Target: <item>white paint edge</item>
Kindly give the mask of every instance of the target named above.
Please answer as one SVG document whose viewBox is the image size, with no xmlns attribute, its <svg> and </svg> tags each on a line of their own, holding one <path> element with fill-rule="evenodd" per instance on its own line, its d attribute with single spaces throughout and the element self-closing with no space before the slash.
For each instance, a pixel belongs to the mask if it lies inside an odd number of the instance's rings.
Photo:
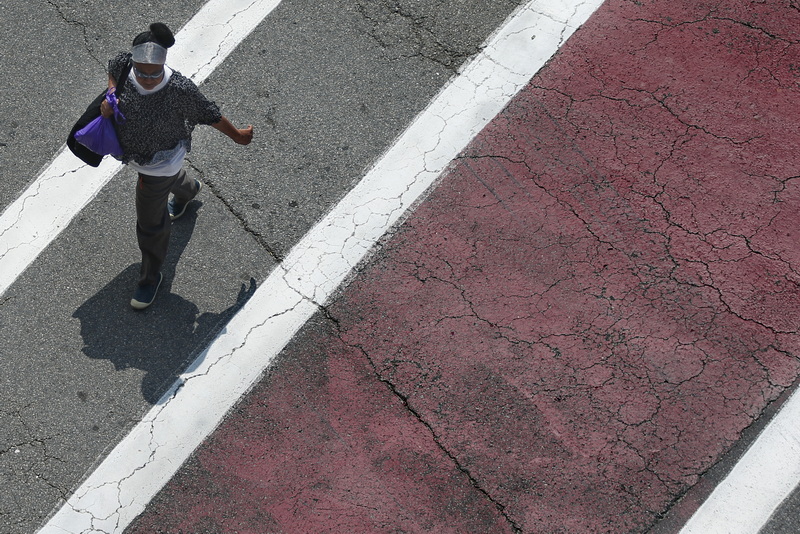
<svg viewBox="0 0 800 534">
<path fill-rule="evenodd" d="M 763 430 L 727 476 L 716 488 L 680 531 L 681 534 L 757 534 L 769 520 L 771 516 L 800 482 L 800 395 L 795 391 L 769 424 Z"/>
<path fill-rule="evenodd" d="M 69 151 L 64 144 L 54 159 L 21 195 L 0 214 L 0 297 L 4 294 L 19 276 L 68 225 L 71 221 L 121 169 L 123 165 L 107 156 L 98 168 L 87 166 Z M 168 63 L 200 85 L 208 76 L 263 19 L 279 4 L 281 0 L 211 0 L 176 34 L 176 44 L 169 52 Z M 87 102 L 95 96 L 89 95 Z"/>
<path fill-rule="evenodd" d="M 217 427 L 231 407 L 247 392 L 301 327 L 333 293 L 375 244 L 431 185 L 444 169 L 555 53 L 564 41 L 602 4 L 602 0 L 564 2 L 557 8 L 545 5 L 547 0 L 540 0 L 518 9 L 489 41 L 485 49 L 452 80 L 360 182 L 325 218 L 307 233 L 220 334 L 126 438 L 120 442 L 41 530 L 43 534 L 122 532 L 175 473 L 198 446 Z"/>
</svg>

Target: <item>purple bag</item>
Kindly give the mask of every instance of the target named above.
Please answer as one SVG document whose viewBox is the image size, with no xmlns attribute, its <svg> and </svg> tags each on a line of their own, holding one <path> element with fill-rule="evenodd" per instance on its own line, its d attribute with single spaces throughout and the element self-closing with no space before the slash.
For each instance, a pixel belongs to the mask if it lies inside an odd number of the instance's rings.
<svg viewBox="0 0 800 534">
<path fill-rule="evenodd" d="M 105 155 L 122 156 L 123 152 L 118 140 L 111 118 L 105 118 L 100 115 L 83 128 L 75 133 L 75 139 L 80 143 L 96 154 Z M 106 99 L 112 107 L 114 111 L 114 119 L 119 123 L 125 122 L 125 118 L 118 108 L 118 102 L 115 94 L 112 92 L 106 95 Z"/>
</svg>

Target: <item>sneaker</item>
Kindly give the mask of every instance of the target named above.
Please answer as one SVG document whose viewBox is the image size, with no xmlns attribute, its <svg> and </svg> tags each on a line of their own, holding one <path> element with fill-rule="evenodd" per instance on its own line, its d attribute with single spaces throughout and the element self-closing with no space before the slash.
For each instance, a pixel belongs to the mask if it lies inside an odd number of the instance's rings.
<svg viewBox="0 0 800 534">
<path fill-rule="evenodd" d="M 189 203 L 192 199 L 181 201 L 173 197 L 168 203 L 168 210 L 170 215 L 170 219 L 174 221 L 180 217 L 184 214 Z M 197 190 L 195 196 L 199 193 L 202 187 L 202 183 L 195 179 Z"/>
<path fill-rule="evenodd" d="M 130 304 L 134 309 L 141 310 L 147 308 L 154 301 L 157 292 L 163 279 L 163 274 L 159 272 L 159 278 L 157 282 L 153 284 L 141 285 L 137 286 Z"/>
</svg>

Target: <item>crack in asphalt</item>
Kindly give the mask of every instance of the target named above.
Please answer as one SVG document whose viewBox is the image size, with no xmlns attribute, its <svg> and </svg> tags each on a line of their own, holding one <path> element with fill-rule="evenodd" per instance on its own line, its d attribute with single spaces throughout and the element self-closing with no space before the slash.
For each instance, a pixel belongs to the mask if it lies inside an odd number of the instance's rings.
<svg viewBox="0 0 800 534">
<path fill-rule="evenodd" d="M 281 264 L 284 259 L 267 241 L 263 234 L 250 225 L 243 213 L 236 209 L 233 203 L 226 198 L 219 190 L 215 181 L 206 175 L 204 171 L 193 163 L 188 157 L 186 160 L 187 166 L 194 170 L 200 176 L 200 180 L 205 184 L 212 193 L 236 219 L 241 228 L 255 240 L 259 245 L 276 263 Z"/>
<path fill-rule="evenodd" d="M 420 58 L 436 64 L 454 73 L 458 71 L 460 67 L 467 59 L 480 53 L 484 48 L 480 45 L 459 48 L 455 42 L 446 42 L 437 36 L 435 29 L 436 22 L 435 15 L 417 12 L 411 6 L 402 6 L 403 2 L 395 0 L 383 0 L 382 2 L 362 3 L 356 4 L 355 9 L 370 26 L 365 33 L 387 52 L 401 46 L 405 48 L 410 47 L 412 51 L 397 50 L 393 60 Z M 510 5 L 519 6 L 521 2 L 511 1 Z M 404 35 L 399 38 L 398 33 Z"/>
<path fill-rule="evenodd" d="M 206 26 L 209 27 L 217 26 L 215 27 L 229 28 L 225 38 L 217 40 L 219 43 L 216 54 L 210 56 L 208 61 L 204 64 L 199 66 L 195 72 L 188 76 L 191 78 L 198 72 L 202 71 L 206 67 L 214 63 L 219 56 L 223 54 L 223 50 L 228 37 L 233 33 L 233 26 L 231 25 L 231 21 L 250 10 L 256 2 L 255 0 L 249 4 L 244 6 L 238 11 L 230 13 L 228 19 L 217 24 Z"/>
<path fill-rule="evenodd" d="M 29 195 L 25 196 L 19 209 L 17 214 L 17 218 L 12 222 L 9 222 L 7 226 L 0 231 L 0 240 L 17 225 L 26 211 L 26 205 L 29 199 L 34 198 L 38 195 L 45 181 L 44 180 L 37 183 L 36 189 Z M 4 257 L 8 252 L 19 247 L 14 247 L 5 250 L 0 256 L 0 258 Z M 63 173 L 57 176 L 52 177 L 52 179 L 58 179 L 64 177 L 71 172 L 66 173 Z"/>
<path fill-rule="evenodd" d="M 48 4 L 52 6 L 56 11 L 61 19 L 69 25 L 79 28 L 83 36 L 84 43 L 87 54 L 99 65 L 105 69 L 106 65 L 95 54 L 89 42 L 88 31 L 88 25 L 85 23 L 77 19 L 70 19 L 59 4 L 52 0 L 46 0 Z"/>
<path fill-rule="evenodd" d="M 388 50 L 398 43 L 407 46 L 409 40 L 414 43 L 415 53 L 400 54 L 398 59 L 422 58 L 435 63 L 453 72 L 457 71 L 457 66 L 472 54 L 463 55 L 439 40 L 430 29 L 425 27 L 426 17 L 407 12 L 396 2 L 384 2 L 383 10 L 377 13 L 370 13 L 367 6 L 360 3 L 356 5 L 356 9 L 365 20 L 372 24 L 372 29 L 366 33 L 383 49 Z M 390 36 L 382 34 L 383 26 L 391 26 L 394 21 L 402 21 L 408 25 L 407 31 L 414 35 L 413 39 L 403 39 L 390 40 Z M 369 4 L 369 8 L 376 9 L 375 4 Z M 429 47 L 433 50 L 427 51 Z"/>
<path fill-rule="evenodd" d="M 463 465 L 459 458 L 446 447 L 431 424 L 423 416 L 409 401 L 409 397 L 403 394 L 390 379 L 385 378 L 368 352 L 360 345 L 349 343 L 342 339 L 340 331 L 339 338 L 343 345 L 356 349 L 367 359 L 377 379 L 386 386 L 393 395 L 398 398 L 409 413 L 427 429 L 436 445 L 450 460 L 458 470 L 466 476 L 472 486 L 492 504 L 494 508 L 498 511 L 511 527 L 515 533 L 522 533 L 523 529 L 512 519 L 506 510 L 506 506 L 493 497 L 490 492 L 486 489 L 467 467 Z M 334 328 L 339 329 L 339 321 L 333 320 Z"/>
<path fill-rule="evenodd" d="M 546 192 L 563 207 L 567 209 L 586 226 L 589 231 L 599 242 L 625 254 L 636 264 L 641 264 L 634 252 L 621 249 L 617 243 L 624 243 L 624 239 L 603 238 L 592 229 L 594 225 L 579 212 L 574 205 L 555 191 L 550 191 L 543 185 L 539 183 L 530 166 L 522 159 L 518 160 L 503 156 L 476 153 L 461 157 L 465 159 L 488 158 L 498 158 L 527 166 L 533 184 Z M 777 333 L 793 333 L 797 330 L 779 330 L 760 321 L 755 317 L 745 317 L 735 311 L 725 296 L 725 292 L 711 282 L 694 287 L 704 287 L 716 291 L 720 302 L 724 304 L 728 312 L 741 319 L 753 323 Z M 659 198 L 665 193 L 663 184 L 659 193 L 652 195 L 635 192 L 653 200 L 661 209 L 668 225 L 704 240 L 711 234 L 703 234 L 689 229 L 674 220 L 668 209 Z M 760 136 L 754 136 L 744 141 L 736 140 L 726 136 L 716 135 L 704 127 L 685 123 L 667 106 L 663 104 L 665 97 L 660 101 L 652 91 L 635 90 L 649 95 L 655 100 L 662 104 L 665 109 L 688 129 L 693 128 L 715 138 L 730 142 L 735 145 L 750 143 Z M 689 262 L 697 261 L 692 258 L 682 258 L 666 252 L 664 257 L 672 263 L 671 273 L 664 278 L 680 285 L 692 286 L 692 284 L 678 280 L 674 274 L 680 266 L 679 261 Z M 664 156 L 656 169 L 652 172 L 655 178 L 661 168 L 672 156 L 678 143 L 689 143 L 688 130 L 674 141 L 668 154 Z M 752 236 L 735 236 L 744 240 L 748 250 L 753 254 L 774 260 L 770 255 L 755 248 L 752 244 Z M 599 183 L 605 183 L 607 191 L 611 192 L 619 201 L 628 202 L 606 178 Z M 566 141 L 577 154 L 587 163 L 594 167 L 573 141 Z M 671 237 L 663 232 L 665 252 L 671 250 Z M 558 125 L 558 119 L 550 114 L 541 103 L 537 103 L 553 123 Z M 785 267 L 793 271 L 789 261 L 778 258 Z M 800 287 L 800 283 L 787 279 L 787 282 Z M 586 171 L 586 176 L 591 177 L 595 170 Z M 641 269 L 637 269 L 637 277 L 645 274 Z M 615 99 L 610 99 L 629 103 L 628 99 Z M 647 278 L 642 278 L 642 283 L 647 284 Z M 551 89 L 543 87 L 537 88 L 548 91 Z M 772 222 L 768 222 L 765 226 L 769 226 Z M 709 273 L 709 277 L 713 279 L 713 275 Z M 564 132 L 559 125 L 559 131 Z M 634 212 L 629 207 L 628 212 Z M 564 95 L 563 91 L 558 93 Z"/>
<path fill-rule="evenodd" d="M 52 482 L 42 470 L 45 463 L 56 462 L 67 465 L 69 462 L 52 454 L 48 447 L 48 442 L 56 438 L 50 437 L 36 437 L 23 416 L 22 411 L 30 408 L 29 404 L 13 410 L 0 411 L 0 416 L 13 417 L 21 427 L 22 433 L 27 435 L 27 437 L 8 445 L 0 451 L 0 458 L 6 455 L 10 455 L 11 467 L 12 472 L 16 475 L 24 472 L 26 477 L 30 477 L 53 489 L 61 499 L 66 499 L 68 491 Z M 9 496 L 18 503 L 19 499 L 12 487 L 6 489 Z M 0 516 L 13 517 L 13 512 L 0 509 Z M 25 519 L 18 519 L 17 523 L 21 529 Z M 26 453 L 26 449 L 33 451 L 36 457 Z M 15 465 L 17 461 L 23 463 L 22 469 Z"/>
</svg>

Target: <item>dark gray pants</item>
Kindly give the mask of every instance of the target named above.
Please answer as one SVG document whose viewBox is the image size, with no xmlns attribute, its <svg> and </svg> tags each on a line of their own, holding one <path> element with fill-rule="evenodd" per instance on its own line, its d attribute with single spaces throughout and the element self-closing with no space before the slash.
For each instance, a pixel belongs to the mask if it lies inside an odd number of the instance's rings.
<svg viewBox="0 0 800 534">
<path fill-rule="evenodd" d="M 174 194 L 177 199 L 186 201 L 191 200 L 197 193 L 196 181 L 188 177 L 186 172 L 182 169 L 178 174 L 170 177 L 139 175 L 136 191 L 137 237 L 142 256 L 139 285 L 156 283 L 167 253 L 171 226 L 167 205 L 170 193 Z"/>
</svg>

